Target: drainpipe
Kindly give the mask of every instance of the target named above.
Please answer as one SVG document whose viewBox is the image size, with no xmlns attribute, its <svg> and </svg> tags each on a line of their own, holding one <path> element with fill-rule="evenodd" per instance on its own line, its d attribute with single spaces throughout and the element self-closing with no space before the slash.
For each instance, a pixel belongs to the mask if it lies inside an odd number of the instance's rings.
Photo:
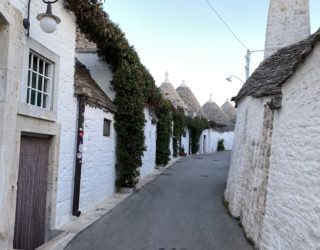
<svg viewBox="0 0 320 250">
<path fill-rule="evenodd" d="M 79 211 L 80 192 L 81 184 L 81 179 L 82 157 L 83 141 L 84 129 L 83 131 L 84 123 L 85 101 L 85 97 L 81 96 L 79 96 L 78 101 L 78 118 L 77 139 L 77 146 L 76 157 L 75 170 L 74 185 L 73 206 L 72 215 L 78 217 L 81 215 L 81 211 Z"/>
</svg>

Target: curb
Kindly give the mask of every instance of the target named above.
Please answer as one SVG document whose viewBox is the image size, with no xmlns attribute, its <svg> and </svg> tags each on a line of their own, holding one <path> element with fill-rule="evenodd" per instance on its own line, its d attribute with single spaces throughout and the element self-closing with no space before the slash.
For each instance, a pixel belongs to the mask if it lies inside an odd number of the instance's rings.
<svg viewBox="0 0 320 250">
<path fill-rule="evenodd" d="M 144 186 L 159 176 L 166 170 L 176 162 L 181 159 L 185 158 L 175 158 L 169 162 L 166 166 L 162 168 L 158 168 L 154 169 L 152 173 L 140 179 L 134 192 L 130 193 L 116 193 L 81 215 L 82 216 L 73 221 L 57 229 L 63 231 L 61 234 L 37 248 L 37 250 L 63 250 L 75 236 L 93 224 L 97 221 L 103 216 L 110 212 L 114 208 L 129 197 L 139 190 Z"/>
</svg>

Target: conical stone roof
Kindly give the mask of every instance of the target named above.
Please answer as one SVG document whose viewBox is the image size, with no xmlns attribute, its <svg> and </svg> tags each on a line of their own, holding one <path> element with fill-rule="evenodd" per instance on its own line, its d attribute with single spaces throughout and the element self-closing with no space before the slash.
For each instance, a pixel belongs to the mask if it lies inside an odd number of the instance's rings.
<svg viewBox="0 0 320 250">
<path fill-rule="evenodd" d="M 189 110 L 189 111 L 193 112 L 198 116 L 204 116 L 204 115 L 202 111 L 201 106 L 193 93 L 190 88 L 186 85 L 184 81 L 182 83 L 176 90 L 179 95 L 184 102 L 187 106 Z"/>
<path fill-rule="evenodd" d="M 224 112 L 224 113 L 228 115 L 231 120 L 234 121 L 236 120 L 236 110 L 232 104 L 227 100 L 226 100 L 224 104 L 221 107 L 221 108 Z"/>
<path fill-rule="evenodd" d="M 229 117 L 223 111 L 212 99 L 210 96 L 210 99 L 203 105 L 202 109 L 205 116 L 208 120 L 220 126 L 228 126 L 230 123 L 231 122 Z"/>
<path fill-rule="evenodd" d="M 176 106 L 183 108 L 184 110 L 188 110 L 188 108 L 187 106 L 181 98 L 171 83 L 168 77 L 168 74 L 166 74 L 166 77 L 164 81 L 161 85 L 159 89 L 164 98 L 170 101 L 174 107 L 178 107 Z"/>
</svg>

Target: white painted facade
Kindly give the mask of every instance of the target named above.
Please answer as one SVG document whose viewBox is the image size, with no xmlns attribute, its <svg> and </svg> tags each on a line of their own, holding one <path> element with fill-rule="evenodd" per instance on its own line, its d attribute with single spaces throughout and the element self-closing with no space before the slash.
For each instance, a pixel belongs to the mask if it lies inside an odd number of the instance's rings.
<svg viewBox="0 0 320 250">
<path fill-rule="evenodd" d="M 264 219 L 261 246 L 262 248 L 273 249 L 320 249 L 320 231 L 319 227 L 320 215 L 320 199 L 319 195 L 320 189 L 320 180 L 319 176 L 320 170 L 320 127 L 319 123 L 320 89 L 319 85 L 320 79 L 320 73 L 314 66 L 320 64 L 320 46 L 318 42 L 313 53 L 296 73 L 293 77 L 289 79 L 282 89 L 283 95 L 282 108 L 275 113 L 268 185 L 266 214 Z"/>
<path fill-rule="evenodd" d="M 234 144 L 225 197 L 229 204 L 231 214 L 240 218 L 247 235 L 254 241 L 259 249 L 320 249 L 320 231 L 319 227 L 320 215 L 320 181 L 319 177 L 320 167 L 320 135 L 319 115 L 320 97 L 320 74 L 316 67 L 320 62 L 320 47 L 319 42 L 315 47 L 313 52 L 297 70 L 293 76 L 282 86 L 282 104 L 280 109 L 271 111 L 266 104 L 271 98 L 258 98 L 246 97 L 239 102 Z"/>
<path fill-rule="evenodd" d="M 225 150 L 232 150 L 234 139 L 234 131 L 230 131 L 226 132 L 223 132 L 221 135 L 222 139 L 224 140 L 224 144 Z"/>
<path fill-rule="evenodd" d="M 234 132 L 233 131 L 227 132 L 219 132 L 213 129 L 207 129 L 202 132 L 202 133 L 200 137 L 199 144 L 199 152 L 200 154 L 204 154 L 213 153 L 217 151 L 217 147 L 219 139 L 223 139 L 224 141 L 225 150 L 231 150 L 232 148 L 234 136 Z"/>
<path fill-rule="evenodd" d="M 229 208 L 232 215 L 236 217 L 240 217 L 244 228 L 248 236 L 257 242 L 261 236 L 263 217 L 265 211 L 266 193 L 266 183 L 269 166 L 268 161 L 268 152 L 266 152 L 270 143 L 270 137 L 264 136 L 265 105 L 268 100 L 267 98 L 256 99 L 251 97 L 247 97 L 239 103 L 238 108 L 234 142 L 233 146 L 231 163 L 229 171 L 227 186 L 225 193 L 225 198 L 229 203 Z"/>
<path fill-rule="evenodd" d="M 60 1 L 53 5 L 53 12 L 63 20 L 58 26 L 57 31 L 52 34 L 43 33 L 35 16 L 46 11 L 46 5 L 41 1 L 32 1 L 30 11 L 30 36 L 26 37 L 26 31 L 22 24 L 23 20 L 27 15 L 27 7 L 28 1 L 20 0 L 5 0 L 0 2 L 0 27 L 0 36 L 1 60 L 0 71 L 1 75 L 0 82 L 0 159 L 0 174 L 1 178 L 0 185 L 0 208 L 1 212 L 0 219 L 0 249 L 12 249 L 14 229 L 18 173 L 19 165 L 20 141 L 22 133 L 42 134 L 40 135 L 50 136 L 49 161 L 49 174 L 48 179 L 46 231 L 56 226 L 56 197 L 60 195 L 57 189 L 58 169 L 70 168 L 69 163 L 74 161 L 68 156 L 74 153 L 75 143 L 74 139 L 76 115 L 76 101 L 73 95 L 74 60 L 76 24 L 73 14 L 64 9 L 63 3 Z M 49 109 L 43 109 L 26 104 L 26 92 L 29 54 L 30 50 L 51 61 L 53 69 L 52 81 L 51 104 Z M 59 152 L 64 149 L 63 154 Z"/>
<path fill-rule="evenodd" d="M 112 113 L 108 113 L 98 108 L 94 108 L 87 105 L 85 108 L 84 123 L 83 154 L 83 158 L 81 180 L 80 203 L 80 210 L 83 212 L 115 193 L 115 189 L 116 173 L 115 169 L 116 159 L 116 154 L 115 150 L 116 146 L 116 135 L 114 127 L 114 116 Z M 104 119 L 107 119 L 111 121 L 110 136 L 103 136 L 103 127 Z"/>
<path fill-rule="evenodd" d="M 145 144 L 147 149 L 144 153 L 144 155 L 142 159 L 143 164 L 140 169 L 140 177 L 144 177 L 152 173 L 156 166 L 156 147 L 157 131 L 156 124 L 152 122 L 152 118 L 149 114 L 149 108 L 145 106 L 144 110 L 145 118 L 146 122 L 144 130 L 145 140 Z"/>
<path fill-rule="evenodd" d="M 181 147 L 184 148 L 184 152 L 188 155 L 190 154 L 190 132 L 188 128 L 186 126 L 185 131 L 185 136 L 182 136 L 181 139 Z"/>
</svg>

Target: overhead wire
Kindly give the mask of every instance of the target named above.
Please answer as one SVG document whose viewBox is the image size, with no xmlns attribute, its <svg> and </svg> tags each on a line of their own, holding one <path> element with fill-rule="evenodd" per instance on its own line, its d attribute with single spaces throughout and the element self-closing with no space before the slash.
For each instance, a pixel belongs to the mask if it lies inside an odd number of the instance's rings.
<svg viewBox="0 0 320 250">
<path fill-rule="evenodd" d="M 245 46 L 245 45 L 235 33 L 231 28 L 225 21 L 222 17 L 214 7 L 209 0 L 205 0 L 210 8 L 220 20 L 231 33 L 234 37 L 241 45 L 243 47 L 247 50 L 249 49 Z"/>
</svg>

